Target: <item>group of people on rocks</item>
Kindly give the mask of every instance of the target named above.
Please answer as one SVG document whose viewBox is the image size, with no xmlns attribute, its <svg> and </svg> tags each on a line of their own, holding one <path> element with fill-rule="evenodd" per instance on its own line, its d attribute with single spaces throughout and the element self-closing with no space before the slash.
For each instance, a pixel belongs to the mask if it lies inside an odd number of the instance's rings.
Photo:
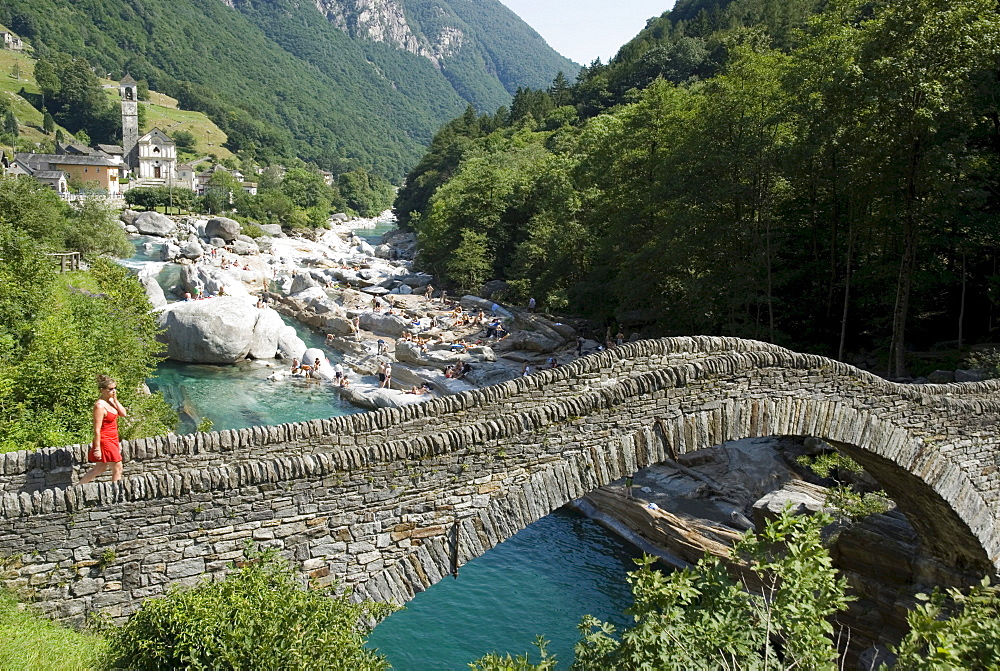
<svg viewBox="0 0 1000 671">
<path fill-rule="evenodd" d="M 452 366 L 448 366 L 445 371 L 445 377 L 452 379 L 462 379 L 473 369 L 471 364 L 467 361 L 463 362 L 458 362 Z"/>
<path fill-rule="evenodd" d="M 505 328 L 501 319 L 495 318 L 491 323 L 487 325 L 485 332 L 485 336 L 487 339 L 494 338 L 499 341 L 503 339 L 509 335 L 508 331 Z"/>
<path fill-rule="evenodd" d="M 252 269 L 250 267 L 245 261 L 241 266 L 239 259 L 230 262 L 229 259 L 224 257 L 219 265 L 220 268 L 224 270 L 244 270 L 248 271 Z"/>
<path fill-rule="evenodd" d="M 215 293 L 209 293 L 204 291 L 200 285 L 195 285 L 191 292 L 185 292 L 182 299 L 186 302 L 194 300 L 201 300 L 218 296 L 225 296 L 226 294 L 224 285 L 219 285 L 219 290 Z"/>
<path fill-rule="evenodd" d="M 290 372 L 292 376 L 302 376 L 308 379 L 320 379 L 320 370 L 323 364 L 319 357 L 314 357 L 313 362 L 301 362 L 296 356 L 292 361 Z M 343 367 L 340 363 L 336 363 L 333 368 L 334 370 L 334 378 L 331 382 L 340 387 L 347 387 L 350 383 L 349 379 L 345 373 Z"/>
</svg>

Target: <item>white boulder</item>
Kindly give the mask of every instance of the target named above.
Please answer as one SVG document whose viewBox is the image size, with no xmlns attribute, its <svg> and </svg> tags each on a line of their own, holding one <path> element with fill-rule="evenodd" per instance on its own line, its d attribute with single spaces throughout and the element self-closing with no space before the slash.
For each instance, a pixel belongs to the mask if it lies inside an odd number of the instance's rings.
<svg viewBox="0 0 1000 671">
<path fill-rule="evenodd" d="M 270 309 L 262 309 L 252 308 L 258 311 L 257 319 L 252 332 L 247 356 L 256 359 L 274 358 L 279 350 L 279 343 L 289 335 L 285 331 L 290 328 L 294 334 L 294 328 L 287 326 L 278 313 Z"/>
<path fill-rule="evenodd" d="M 201 288 L 206 295 L 216 295 L 223 287 L 227 295 L 245 297 L 250 295 L 239 277 L 231 271 L 212 266 L 198 265 L 184 265 L 181 269 L 181 283 L 184 291 L 193 293 L 196 286 Z M 245 271 L 235 271 L 235 273 L 241 274 Z"/>
<path fill-rule="evenodd" d="M 162 288 L 154 275 L 145 274 L 141 274 L 138 279 L 142 285 L 147 296 L 153 308 L 159 308 L 165 306 L 167 302 Z"/>
<path fill-rule="evenodd" d="M 277 348 L 276 354 L 286 359 L 290 359 L 297 356 L 306 349 L 305 344 L 298 335 L 293 327 L 285 325 L 278 335 Z M 270 313 L 271 310 L 264 310 Z"/>
<path fill-rule="evenodd" d="M 200 258 L 205 253 L 201 246 L 197 241 L 193 240 L 184 244 L 180 249 L 180 254 L 183 258 L 192 259 L 192 260 Z"/>
<path fill-rule="evenodd" d="M 465 295 L 460 300 L 460 304 L 464 309 L 476 311 L 482 310 L 487 315 L 494 314 L 505 319 L 510 319 L 514 317 L 513 313 L 508 310 L 501 305 L 490 300 L 470 295 Z"/>
<path fill-rule="evenodd" d="M 248 242 L 244 240 L 239 239 L 232 242 L 232 249 L 235 254 L 242 255 L 252 255 L 260 253 L 260 247 L 253 241 Z"/>
<path fill-rule="evenodd" d="M 260 227 L 265 233 L 273 237 L 278 237 L 283 235 L 282 229 L 280 225 L 276 224 L 261 224 Z"/>
<path fill-rule="evenodd" d="M 180 255 L 180 248 L 172 243 L 168 242 L 163 244 L 160 250 L 160 259 L 163 261 L 172 261 Z"/>
<path fill-rule="evenodd" d="M 172 235 L 176 228 L 175 222 L 168 217 L 155 211 L 140 212 L 132 222 L 140 234 L 162 237 L 166 237 Z"/>
<path fill-rule="evenodd" d="M 401 316 L 381 313 L 364 312 L 360 314 L 360 325 L 362 329 L 375 333 L 387 335 L 394 337 L 399 337 L 411 328 L 410 320 Z"/>
<path fill-rule="evenodd" d="M 240 232 L 240 223 L 230 218 L 222 217 L 217 217 L 208 220 L 205 227 L 205 235 L 210 238 L 217 237 L 222 239 L 229 243 L 237 239 Z"/>
<path fill-rule="evenodd" d="M 278 339 L 283 336 L 284 324 L 277 313 L 269 309 L 258 309 L 245 298 L 233 296 L 222 296 L 202 300 L 178 302 L 162 308 L 158 324 L 165 330 L 158 338 L 167 345 L 167 358 L 183 362 L 224 364 L 233 363 L 251 356 L 251 349 L 255 358 L 273 358 L 278 350 Z"/>
</svg>

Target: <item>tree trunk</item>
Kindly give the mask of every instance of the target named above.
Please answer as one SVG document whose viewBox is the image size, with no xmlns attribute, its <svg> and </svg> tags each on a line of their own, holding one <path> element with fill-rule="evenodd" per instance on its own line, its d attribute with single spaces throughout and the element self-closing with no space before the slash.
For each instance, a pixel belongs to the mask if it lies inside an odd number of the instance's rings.
<svg viewBox="0 0 1000 671">
<path fill-rule="evenodd" d="M 846 329 L 848 316 L 850 288 L 852 269 L 853 239 L 853 226 L 851 220 L 848 223 L 848 247 L 846 261 L 844 292 L 839 346 L 838 351 L 838 360 L 843 362 L 846 334 Z"/>
<path fill-rule="evenodd" d="M 897 293 L 893 316 L 892 338 L 889 354 L 889 377 L 898 377 L 906 376 L 905 346 L 905 332 L 916 259 L 916 248 L 917 244 L 915 224 L 908 215 L 905 227 L 904 239 L 904 247 L 897 284 Z"/>
<path fill-rule="evenodd" d="M 910 145 L 908 164 L 907 168 L 904 211 L 904 247 L 897 287 L 897 294 L 893 317 L 892 341 L 890 348 L 889 375 L 893 377 L 904 377 L 907 373 L 905 357 L 905 332 L 911 294 L 913 277 L 916 266 L 918 237 L 916 214 L 918 198 L 917 177 L 922 156 L 922 143 L 919 137 L 915 137 Z"/>
<path fill-rule="evenodd" d="M 770 218 L 768 216 L 765 231 L 766 261 L 767 302 L 768 306 L 769 326 L 769 342 L 774 343 L 775 338 L 774 331 L 775 324 L 773 298 L 773 277 L 772 260 L 771 237 L 771 227 Z"/>
<path fill-rule="evenodd" d="M 958 320 L 958 346 L 960 349 L 963 345 L 963 329 L 966 300 L 967 279 L 966 264 L 966 253 L 963 251 L 962 260 L 962 280 L 961 287 L 960 310 Z"/>
</svg>

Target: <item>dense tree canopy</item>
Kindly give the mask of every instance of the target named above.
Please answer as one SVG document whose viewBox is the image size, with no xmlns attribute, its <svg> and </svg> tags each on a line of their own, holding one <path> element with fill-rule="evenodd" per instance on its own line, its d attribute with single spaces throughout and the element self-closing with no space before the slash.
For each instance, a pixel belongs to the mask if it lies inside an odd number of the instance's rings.
<svg viewBox="0 0 1000 671">
<path fill-rule="evenodd" d="M 120 137 L 121 121 L 121 112 L 105 94 L 98 79 L 89 62 L 81 58 L 73 58 L 67 54 L 54 52 L 39 59 L 35 66 L 34 75 L 42 94 L 46 111 L 51 113 L 56 122 L 74 133 L 84 129 L 94 142 L 117 143 Z"/>
<path fill-rule="evenodd" d="M 506 278 L 520 295 L 540 297 L 549 307 L 570 309 L 661 334 L 708 333 L 760 338 L 837 356 L 846 349 L 875 348 L 891 353 L 887 365 L 895 375 L 906 371 L 905 350 L 942 341 L 992 338 L 995 327 L 998 172 L 996 68 L 1000 23 L 994 6 L 983 0 L 866 3 L 840 0 L 806 21 L 812 2 L 799 3 L 780 16 L 736 1 L 726 11 L 766 17 L 773 23 L 746 27 L 750 19 L 728 20 L 722 31 L 694 32 L 696 20 L 664 15 L 606 66 L 597 64 L 583 72 L 566 99 L 566 84 L 557 80 L 548 91 L 518 92 L 510 112 L 459 117 L 441 130 L 399 194 L 395 209 L 420 237 L 420 264 L 461 284 L 481 275 Z M 680 78 L 666 72 L 680 61 L 655 51 L 677 49 L 682 40 L 699 40 L 720 58 L 710 69 Z M 488 243 L 479 252 L 456 254 L 466 231 L 485 233 Z M 630 81 L 628 92 L 614 89 L 624 70 L 655 62 L 663 64 Z"/>
</svg>

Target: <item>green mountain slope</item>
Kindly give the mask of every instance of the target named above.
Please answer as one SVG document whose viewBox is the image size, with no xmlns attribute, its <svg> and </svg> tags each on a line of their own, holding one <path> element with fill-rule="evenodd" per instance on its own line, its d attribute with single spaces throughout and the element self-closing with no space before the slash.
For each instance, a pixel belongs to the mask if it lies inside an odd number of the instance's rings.
<svg viewBox="0 0 1000 671">
<path fill-rule="evenodd" d="M 443 29 L 458 27 L 466 37 L 468 47 L 442 59 L 443 73 L 460 95 L 482 111 L 491 111 L 502 105 L 509 105 L 511 95 L 520 87 L 546 88 L 560 70 L 571 79 L 579 69 L 577 65 L 553 51 L 536 32 L 505 6 L 498 2 L 478 2 L 470 0 L 404 0 L 407 12 L 426 34 L 439 35 Z M 492 76 L 484 78 L 480 73 L 485 69 Z"/>
<path fill-rule="evenodd" d="M 538 83 L 547 68 L 550 80 L 560 68 L 576 73 L 573 65 L 550 50 L 530 29 L 495 0 L 479 3 L 492 9 L 471 14 L 477 20 L 503 19 L 502 25 L 473 26 L 445 6 L 445 24 L 420 26 L 418 17 L 433 13 L 428 2 L 412 0 L 414 8 L 405 7 L 407 19 L 431 47 L 443 28 L 462 33 L 461 44 L 436 60 L 361 35 L 353 37 L 317 10 L 316 3 L 293 0 L 238 0 L 233 7 L 217 0 L 0 0 L 0 21 L 32 41 L 37 51 L 56 50 L 87 58 L 100 72 L 147 79 L 153 88 L 178 98 L 184 107 L 207 113 L 229 137 L 229 148 L 265 157 L 297 156 L 338 172 L 359 166 L 396 178 L 414 163 L 437 127 L 472 103 L 483 110 L 509 103 L 509 90 Z M 516 49 L 528 49 L 528 42 L 533 50 L 522 54 L 530 69 L 508 65 Z M 388 6 L 396 0 L 375 0 Z"/>
</svg>

